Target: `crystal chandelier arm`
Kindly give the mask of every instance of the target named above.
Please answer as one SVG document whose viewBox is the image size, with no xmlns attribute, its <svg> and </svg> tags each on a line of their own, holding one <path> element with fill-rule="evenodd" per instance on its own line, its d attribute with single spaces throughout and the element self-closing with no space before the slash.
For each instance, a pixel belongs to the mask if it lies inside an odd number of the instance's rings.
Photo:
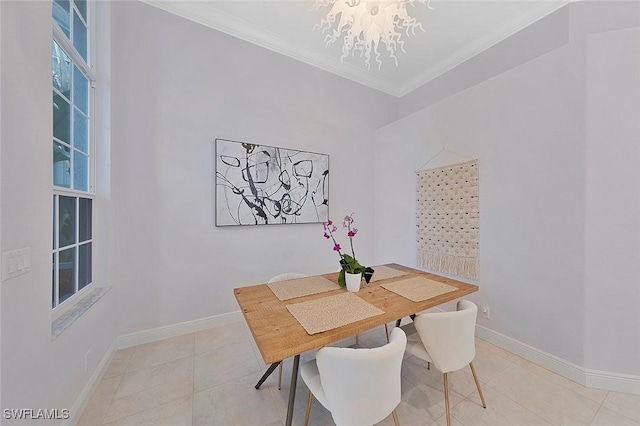
<svg viewBox="0 0 640 426">
<path fill-rule="evenodd" d="M 328 46 L 334 43 L 341 37 L 343 42 L 341 60 L 352 54 L 359 51 L 368 69 L 370 68 L 371 59 L 374 58 L 380 70 L 382 63 L 379 46 L 382 41 L 389 56 L 398 66 L 398 59 L 396 55 L 398 48 L 406 54 L 402 32 L 408 37 L 416 34 L 416 28 L 425 31 L 421 23 L 409 15 L 406 6 L 413 6 L 417 3 L 426 5 L 429 9 L 433 9 L 430 4 L 430 0 L 389 0 L 385 1 L 349 0 L 316 0 L 315 9 L 322 7 L 329 7 L 328 13 L 314 28 L 330 32 L 325 37 L 325 41 Z"/>
</svg>

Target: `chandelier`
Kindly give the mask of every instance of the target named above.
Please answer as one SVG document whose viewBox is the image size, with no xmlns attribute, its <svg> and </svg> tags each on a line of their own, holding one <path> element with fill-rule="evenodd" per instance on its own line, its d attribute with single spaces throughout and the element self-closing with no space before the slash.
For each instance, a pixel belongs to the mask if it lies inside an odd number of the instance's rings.
<svg viewBox="0 0 640 426">
<path fill-rule="evenodd" d="M 381 42 L 390 56 L 398 66 L 396 54 L 398 48 L 405 53 L 402 37 L 403 32 L 408 36 L 415 33 L 416 27 L 424 31 L 420 22 L 410 16 L 407 11 L 407 5 L 412 6 L 416 3 L 426 4 L 431 10 L 430 0 L 317 0 L 314 8 L 329 7 L 327 15 L 313 28 L 328 32 L 325 38 L 328 47 L 342 37 L 343 41 L 341 61 L 350 54 L 354 55 L 359 52 L 369 70 L 373 56 L 380 70 L 382 63 L 380 50 L 378 50 Z"/>
</svg>

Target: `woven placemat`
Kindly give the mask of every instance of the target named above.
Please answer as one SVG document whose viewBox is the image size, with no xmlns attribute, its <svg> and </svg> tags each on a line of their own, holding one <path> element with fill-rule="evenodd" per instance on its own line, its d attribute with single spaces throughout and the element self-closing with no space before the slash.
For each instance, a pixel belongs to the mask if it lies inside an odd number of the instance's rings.
<svg viewBox="0 0 640 426">
<path fill-rule="evenodd" d="M 368 318 L 385 313 L 381 310 L 352 293 L 343 293 L 341 294 L 289 305 L 285 306 L 288 310 L 310 335 L 333 329 Z"/>
<path fill-rule="evenodd" d="M 385 266 L 377 266 L 372 269 L 374 269 L 374 273 L 370 282 L 380 281 L 381 280 L 398 277 L 400 276 L 407 275 L 408 273 L 397 269 Z"/>
<path fill-rule="evenodd" d="M 281 301 L 309 295 L 316 294 L 333 290 L 340 289 L 339 285 L 321 276 L 311 276 L 297 279 L 268 283 L 267 285 L 277 297 Z"/>
<path fill-rule="evenodd" d="M 420 302 L 436 296 L 457 290 L 456 287 L 422 277 L 413 277 L 410 278 L 390 283 L 380 285 L 384 288 L 410 300 L 414 302 Z"/>
</svg>

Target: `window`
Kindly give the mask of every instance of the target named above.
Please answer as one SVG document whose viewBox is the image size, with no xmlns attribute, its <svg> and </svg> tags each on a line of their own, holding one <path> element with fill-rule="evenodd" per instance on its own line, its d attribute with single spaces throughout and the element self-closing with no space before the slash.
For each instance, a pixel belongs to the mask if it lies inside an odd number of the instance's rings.
<svg viewBox="0 0 640 426">
<path fill-rule="evenodd" d="M 88 198 L 67 196 L 55 194 L 53 199 L 54 211 L 53 276 L 52 306 L 55 307 L 91 283 L 92 277 L 92 200 Z"/>
<path fill-rule="evenodd" d="M 92 283 L 92 235 L 93 171 L 92 104 L 94 79 L 93 71 L 89 66 L 90 62 L 88 12 L 87 0 L 54 0 L 52 13 L 53 21 L 52 62 L 53 166 L 53 241 L 52 264 L 52 308 L 55 308 Z"/>
</svg>

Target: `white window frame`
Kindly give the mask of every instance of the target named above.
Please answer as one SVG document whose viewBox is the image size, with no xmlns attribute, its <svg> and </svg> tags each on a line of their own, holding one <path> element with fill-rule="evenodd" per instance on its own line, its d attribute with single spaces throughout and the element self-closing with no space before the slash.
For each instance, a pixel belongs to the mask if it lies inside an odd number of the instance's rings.
<svg viewBox="0 0 640 426">
<path fill-rule="evenodd" d="M 55 286 L 52 290 L 55 294 L 55 299 L 59 303 L 52 310 L 52 320 L 56 320 L 72 308 L 90 291 L 95 287 L 95 245 L 94 241 L 95 233 L 95 218 L 96 156 L 96 84 L 97 78 L 94 66 L 95 38 L 95 4 L 94 0 L 88 0 L 87 5 L 87 56 L 89 63 L 85 61 L 75 48 L 72 42 L 59 27 L 52 15 L 51 20 L 53 29 L 52 38 L 52 43 L 55 41 L 70 59 L 75 66 L 89 79 L 89 99 L 88 103 L 89 115 L 89 141 L 88 145 L 89 169 L 89 177 L 88 191 L 82 191 L 64 187 L 54 186 L 52 174 L 52 195 L 92 199 L 92 238 L 84 242 L 79 242 L 79 201 L 76 199 L 76 244 L 64 247 L 58 247 L 59 229 L 59 220 L 52 221 L 54 225 L 55 250 L 52 246 L 52 255 L 57 256 L 60 251 L 72 247 L 77 247 L 76 251 L 79 255 L 79 247 L 88 243 L 92 244 L 91 264 L 92 276 L 92 281 L 82 289 L 77 289 L 78 282 L 79 256 L 76 258 L 74 275 L 76 278 L 74 284 L 74 293 L 60 304 L 59 300 L 59 267 L 55 271 Z M 72 7 L 70 11 L 70 34 L 73 34 L 73 12 L 76 3 L 71 3 Z M 73 141 L 73 124 L 70 128 L 70 142 Z M 52 135 L 49 144 L 56 140 Z M 57 204 L 54 212 L 59 213 Z M 70 179 L 73 183 L 73 172 Z M 70 153 L 73 157 L 73 147 Z M 51 2 L 53 9 L 53 0 Z"/>
</svg>

